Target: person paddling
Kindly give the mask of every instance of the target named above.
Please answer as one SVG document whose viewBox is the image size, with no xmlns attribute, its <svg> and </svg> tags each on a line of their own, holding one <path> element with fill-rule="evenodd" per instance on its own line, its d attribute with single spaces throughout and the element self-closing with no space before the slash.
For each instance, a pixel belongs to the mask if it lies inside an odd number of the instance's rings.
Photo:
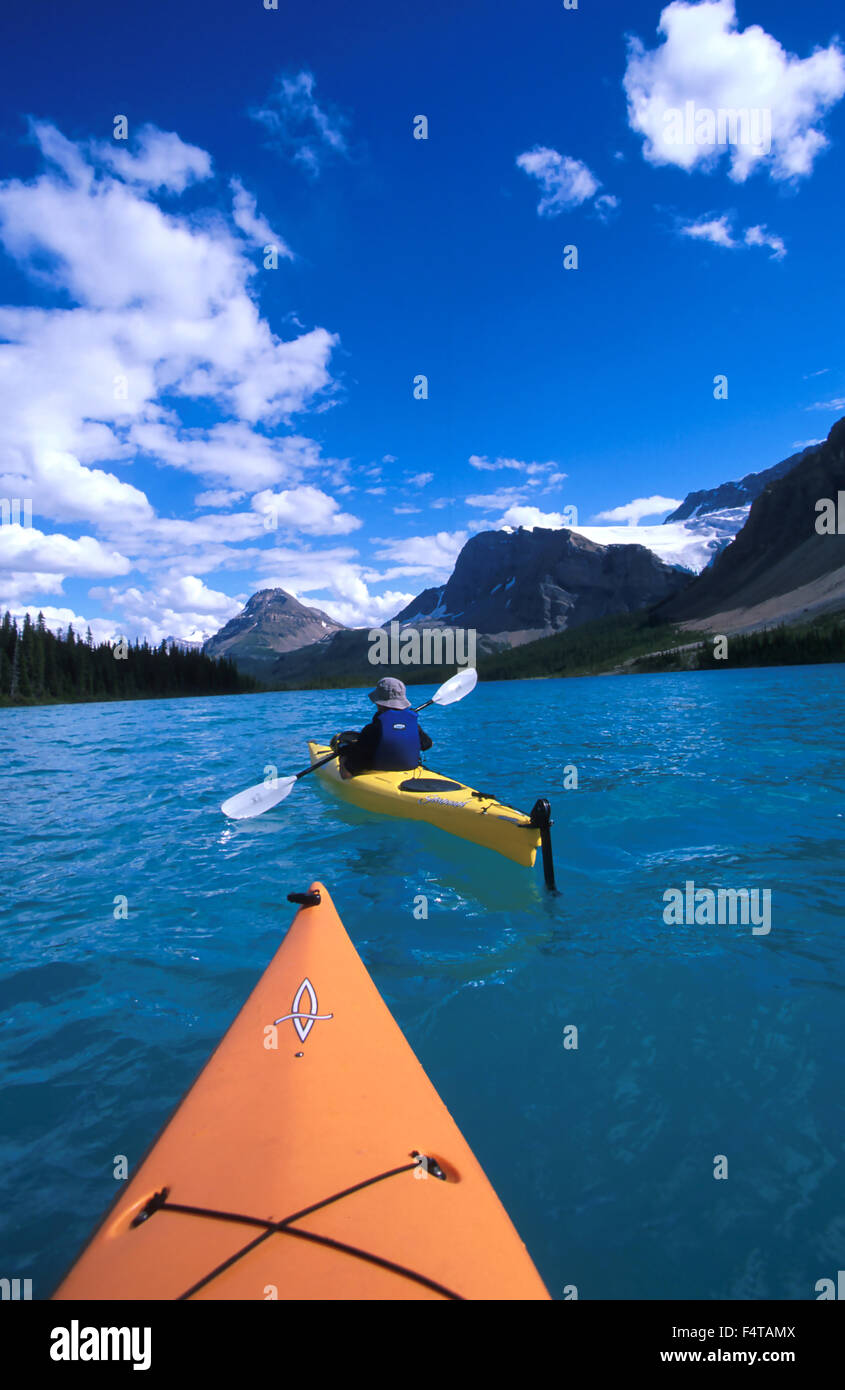
<svg viewBox="0 0 845 1390">
<path fill-rule="evenodd" d="M 367 771 L 410 771 L 419 766 L 422 752 L 432 747 L 432 740 L 419 725 L 416 711 L 410 705 L 404 683 L 397 678 L 383 677 L 369 696 L 377 708 L 373 719 L 360 731 L 346 731 L 334 736 L 331 742 L 332 749 L 342 748 L 339 761 L 341 776 L 345 779 Z"/>
</svg>

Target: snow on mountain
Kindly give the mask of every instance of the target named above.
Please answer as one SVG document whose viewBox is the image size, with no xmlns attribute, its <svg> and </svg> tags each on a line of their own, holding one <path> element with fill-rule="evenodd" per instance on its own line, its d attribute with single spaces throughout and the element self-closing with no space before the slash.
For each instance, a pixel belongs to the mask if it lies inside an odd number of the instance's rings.
<svg viewBox="0 0 845 1390">
<path fill-rule="evenodd" d="M 193 628 L 184 636 L 168 636 L 164 640 L 168 647 L 176 647 L 183 650 L 201 650 L 205 642 L 212 634 Z"/>
<path fill-rule="evenodd" d="M 750 507 L 743 506 L 724 509 L 678 521 L 647 525 L 577 526 L 570 528 L 592 541 L 602 545 L 627 544 L 642 544 L 666 563 L 697 573 L 706 568 L 713 560 L 735 537 L 745 523 Z"/>
<path fill-rule="evenodd" d="M 452 576 L 444 588 L 429 588 L 394 616 L 400 624 L 418 623 L 452 625 L 472 628 L 495 645 L 514 645 L 612 614 L 631 612 L 657 602 L 687 585 L 690 576 L 675 565 L 665 563 L 640 540 L 640 528 L 622 527 L 625 543 L 607 547 L 567 528 L 528 527 L 481 532 L 470 538 L 459 553 Z"/>
</svg>

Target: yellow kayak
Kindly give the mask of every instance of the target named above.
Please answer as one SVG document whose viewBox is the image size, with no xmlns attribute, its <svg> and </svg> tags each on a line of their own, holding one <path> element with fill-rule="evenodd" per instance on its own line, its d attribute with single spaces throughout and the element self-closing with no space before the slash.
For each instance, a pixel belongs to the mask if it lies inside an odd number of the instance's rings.
<svg viewBox="0 0 845 1390">
<path fill-rule="evenodd" d="M 496 852 L 524 867 L 533 867 L 541 841 L 542 822 L 534 812 L 528 815 L 501 803 L 495 797 L 481 793 L 458 780 L 444 777 L 422 766 L 411 771 L 362 773 L 347 779 L 342 779 L 337 759 L 324 764 L 316 773 L 326 787 L 342 799 L 369 811 L 428 823 L 459 837 Z M 332 752 L 329 745 L 308 741 L 312 765 Z"/>
</svg>

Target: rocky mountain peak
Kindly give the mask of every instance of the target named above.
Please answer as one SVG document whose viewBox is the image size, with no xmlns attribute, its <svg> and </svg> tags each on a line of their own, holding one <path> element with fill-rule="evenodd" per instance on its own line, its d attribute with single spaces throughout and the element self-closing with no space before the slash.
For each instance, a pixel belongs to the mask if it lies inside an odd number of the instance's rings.
<svg viewBox="0 0 845 1390">
<path fill-rule="evenodd" d="M 204 650 L 214 657 L 228 656 L 236 661 L 239 668 L 260 678 L 267 673 L 280 654 L 317 643 L 342 630 L 345 626 L 331 618 L 322 610 L 305 605 L 281 587 L 259 590 L 251 596 L 241 612 L 205 643 Z"/>
<path fill-rule="evenodd" d="M 688 574 L 666 564 L 640 544 L 601 545 L 567 529 L 521 529 L 481 532 L 466 542 L 457 559 L 452 576 L 443 587 L 427 589 L 396 615 L 398 622 L 474 628 L 487 639 L 485 645 L 516 645 L 608 614 L 632 611 L 673 595 L 690 580 Z"/>
</svg>

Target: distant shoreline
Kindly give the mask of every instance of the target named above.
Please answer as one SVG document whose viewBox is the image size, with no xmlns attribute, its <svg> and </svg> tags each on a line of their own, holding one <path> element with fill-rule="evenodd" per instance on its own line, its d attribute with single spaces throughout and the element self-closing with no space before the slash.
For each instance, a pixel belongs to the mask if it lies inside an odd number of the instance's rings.
<svg viewBox="0 0 845 1390">
<path fill-rule="evenodd" d="M 183 700 L 245 698 L 272 695 L 294 695 L 302 693 L 325 693 L 367 689 L 372 683 L 368 681 L 332 686 L 321 685 L 272 688 L 248 691 L 196 693 L 99 697 L 81 697 L 77 699 L 28 699 L 24 701 L 10 701 L 8 697 L 0 697 L 0 710 L 107 704 L 153 702 L 164 700 Z M 837 660 L 797 662 L 771 662 L 703 667 L 668 667 L 662 670 L 622 669 L 552 673 L 509 677 L 489 676 L 483 684 L 502 684 L 533 681 L 570 680 L 652 675 L 688 675 L 726 672 L 788 669 L 804 667 L 813 668 L 845 664 L 845 652 Z M 439 674 L 416 682 L 408 682 L 408 688 L 435 686 L 444 678 Z"/>
</svg>

